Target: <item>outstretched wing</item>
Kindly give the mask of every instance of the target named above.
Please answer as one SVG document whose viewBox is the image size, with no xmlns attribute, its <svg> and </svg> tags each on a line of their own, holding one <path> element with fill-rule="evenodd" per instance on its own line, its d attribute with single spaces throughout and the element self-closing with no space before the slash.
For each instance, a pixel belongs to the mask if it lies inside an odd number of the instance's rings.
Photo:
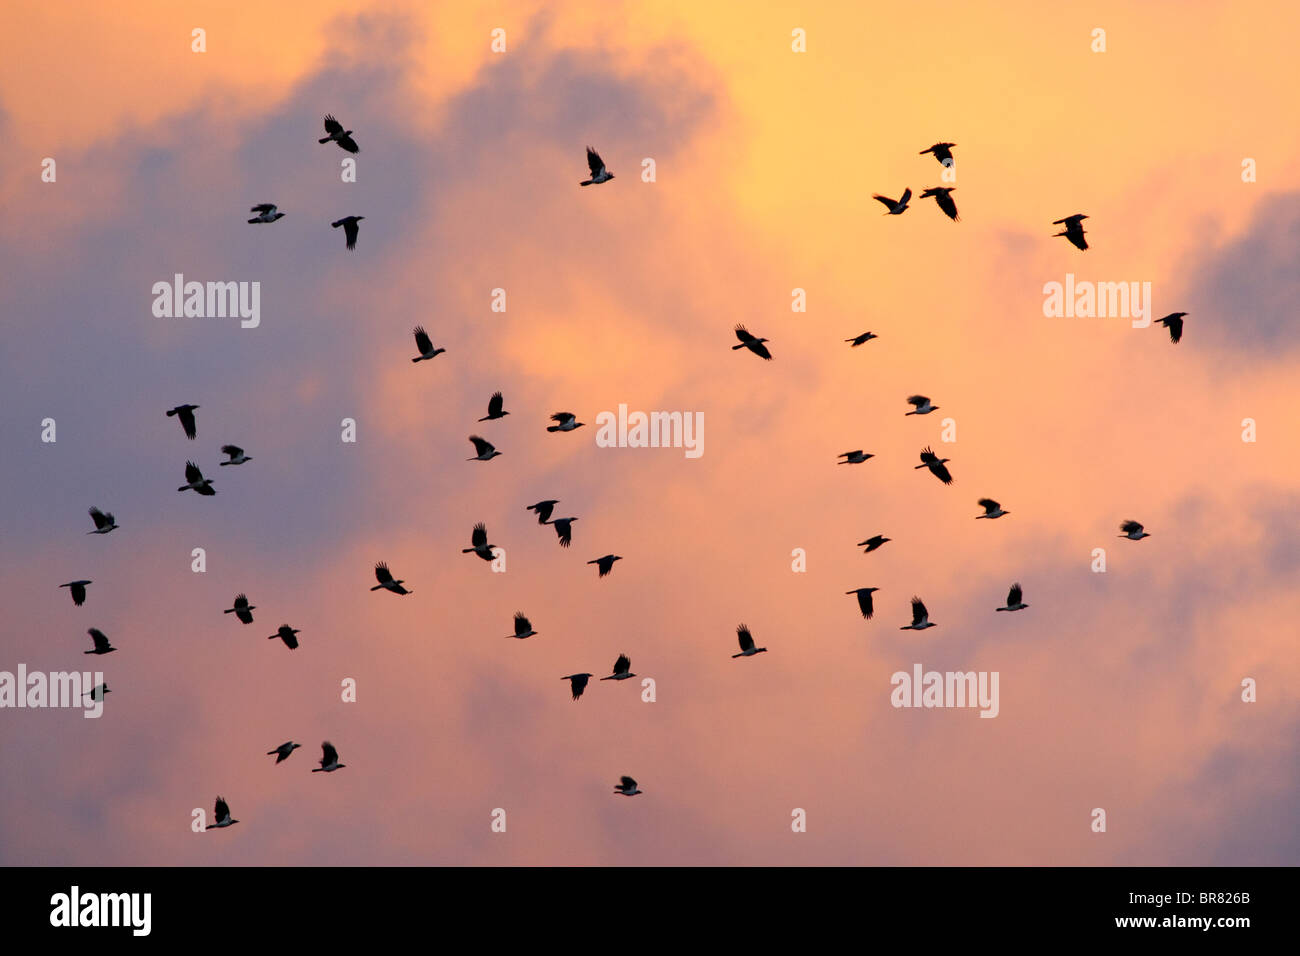
<svg viewBox="0 0 1300 956">
<path fill-rule="evenodd" d="M 605 168 L 603 161 L 597 152 L 589 146 L 586 148 L 587 160 L 592 177 L 598 177 Z"/>
<path fill-rule="evenodd" d="M 1022 593 L 1022 589 L 1019 583 L 1015 583 L 1010 588 L 1007 600 L 1008 606 L 1014 606 L 1021 603 Z"/>
<path fill-rule="evenodd" d="M 915 596 L 912 600 L 913 617 L 912 622 L 915 626 L 928 619 L 928 612 L 922 600 Z"/>
<path fill-rule="evenodd" d="M 489 416 L 495 417 L 500 415 L 503 409 L 503 393 L 499 391 L 491 395 L 488 405 L 488 412 Z"/>
<path fill-rule="evenodd" d="M 391 583 L 394 579 L 388 567 L 385 562 L 380 562 L 375 565 L 375 574 L 376 578 L 381 585 Z"/>
<path fill-rule="evenodd" d="M 269 203 L 254 205 L 250 210 L 251 212 L 260 213 L 273 213 L 276 209 L 276 205 Z"/>
<path fill-rule="evenodd" d="M 754 645 L 754 641 L 750 632 L 746 625 L 742 624 L 737 627 L 737 633 L 740 647 L 742 652 L 750 650 Z"/>
<path fill-rule="evenodd" d="M 620 655 L 616 660 L 613 670 L 614 674 L 626 673 L 630 671 L 630 659 L 625 655 Z"/>
<path fill-rule="evenodd" d="M 322 743 L 322 765 L 327 765 L 337 762 L 338 756 L 337 752 L 334 746 L 328 742 Z"/>
<path fill-rule="evenodd" d="M 430 337 L 422 326 L 417 326 L 413 331 L 417 348 L 421 355 L 428 353 L 432 350 L 432 343 Z"/>
<path fill-rule="evenodd" d="M 896 205 L 897 205 L 894 200 L 879 194 L 874 194 L 873 198 L 885 205 L 891 212 Z"/>
<path fill-rule="evenodd" d="M 343 132 L 343 127 L 332 114 L 327 114 L 324 119 L 324 127 L 327 133 L 332 135 Z"/>
<path fill-rule="evenodd" d="M 203 480 L 202 472 L 193 462 L 187 461 L 185 470 L 185 474 L 187 482 L 192 484 Z"/>
<path fill-rule="evenodd" d="M 228 444 L 221 446 L 221 452 L 232 457 L 241 457 L 243 454 L 243 450 L 241 447 Z"/>
<path fill-rule="evenodd" d="M 735 333 L 739 341 L 746 344 L 756 341 L 755 337 L 742 325 L 737 325 L 735 328 Z"/>
<path fill-rule="evenodd" d="M 473 527 L 471 538 L 471 543 L 474 548 L 480 549 L 487 545 L 487 533 L 485 524 L 479 523 Z"/>
<path fill-rule="evenodd" d="M 516 612 L 514 619 L 514 623 L 515 635 L 520 636 L 529 633 L 532 629 L 529 619 L 521 612 Z"/>
</svg>

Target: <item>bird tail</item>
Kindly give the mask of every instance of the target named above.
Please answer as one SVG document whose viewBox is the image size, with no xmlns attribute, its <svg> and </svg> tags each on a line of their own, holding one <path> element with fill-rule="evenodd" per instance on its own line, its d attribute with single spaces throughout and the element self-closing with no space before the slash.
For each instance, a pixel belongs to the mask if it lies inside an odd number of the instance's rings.
<svg viewBox="0 0 1300 956">
<path fill-rule="evenodd" d="M 378 586 L 371 587 L 370 590 L 373 591 L 381 589 L 382 585 L 376 585 Z"/>
<path fill-rule="evenodd" d="M 188 489 L 192 486 L 186 485 L 186 486 L 182 486 L 177 489 L 178 492 L 182 492 Z"/>
<path fill-rule="evenodd" d="M 559 430 L 559 426 L 548 426 L 547 429 L 548 432 L 555 432 Z"/>
<path fill-rule="evenodd" d="M 332 137 L 324 137 L 317 141 L 321 144 L 329 143 Z"/>
<path fill-rule="evenodd" d="M 745 347 L 746 346 L 742 343 L 743 344 L 737 345 L 732 347 L 732 350 L 737 350 Z"/>
<path fill-rule="evenodd" d="M 475 551 L 478 550 L 474 548 L 470 548 L 468 549 L 462 549 L 462 553 L 470 553 Z"/>
<path fill-rule="evenodd" d="M 593 180 L 586 180 L 588 181 L 583 181 L 578 184 L 581 186 L 585 186 L 589 185 L 593 183 Z"/>
</svg>

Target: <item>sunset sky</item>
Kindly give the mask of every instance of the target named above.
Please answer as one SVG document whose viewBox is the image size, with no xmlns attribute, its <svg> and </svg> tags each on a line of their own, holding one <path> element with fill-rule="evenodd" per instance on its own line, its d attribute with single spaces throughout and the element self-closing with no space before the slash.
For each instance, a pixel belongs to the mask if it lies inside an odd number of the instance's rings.
<svg viewBox="0 0 1300 956">
<path fill-rule="evenodd" d="M 5 606 L 0 671 L 102 670 L 112 692 L 98 721 L 71 709 L 0 709 L 0 864 L 791 865 L 1295 864 L 1300 858 L 1299 481 L 1300 128 L 1295 121 L 1297 8 L 1278 3 L 442 3 L 321 0 L 257 5 L 133 0 L 125 5 L 13 3 L 0 10 L 11 53 L 0 60 L 0 272 L 0 598 Z M 1075 280 L 1151 283 L 1154 316 L 1188 312 L 1182 342 L 1123 318 L 1045 318 L 1044 284 Z M 188 280 L 261 282 L 261 323 L 154 316 L 152 286 L 179 273 Z M 1000 673 L 1000 713 L 891 707 L 892 673 L 923 669 Z M 598 447 L 596 416 L 619 408 L 704 414 L 703 451 Z M 919 192 L 945 183 L 927 145 L 954 142 L 957 224 Z M 342 149 L 317 142 L 327 112 L 355 131 L 357 182 L 341 182 Z M 577 518 L 569 550 L 524 507 L 546 497 Z M 462 552 L 479 520 L 507 554 L 505 574 Z M 574 703 L 562 674 L 606 674 L 624 652 L 638 678 L 596 683 Z M 191 813 L 227 798 L 239 826 L 194 834 Z M 737 322 L 770 339 L 773 362 L 733 349 Z M 215 497 L 176 493 L 191 457 L 215 483 Z M 1086 253 L 1051 235 L 1073 213 L 1088 213 Z M 925 445 L 951 460 L 951 487 L 914 468 Z M 597 148 L 616 179 L 584 189 L 586 144 Z M 414 365 L 413 326 L 423 325 L 446 354 Z M 163 413 L 181 402 L 199 405 L 196 442 Z M 414 594 L 370 593 L 381 559 Z M 335 743 L 346 769 L 313 775 L 323 739 Z M 269 201 L 287 214 L 273 225 L 247 225 L 249 206 Z M 221 612 L 242 591 L 258 606 L 248 627 Z M 769 653 L 733 661 L 740 622 Z M 903 632 L 915 593 L 938 627 Z M 120 529 L 92 537 L 89 506 L 114 512 Z M 118 652 L 84 657 L 91 626 L 106 632 Z M 503 455 L 472 463 L 469 434 L 485 435 Z M 544 430 L 560 409 L 589 424 L 568 435 Z M 331 220 L 365 215 L 353 252 Z M 516 610 L 529 615 L 538 636 L 506 642 Z M 284 622 L 302 630 L 297 651 L 265 638 Z M 999 521 L 972 521 L 986 495 L 1011 512 Z M 223 443 L 242 445 L 254 461 L 219 468 Z M 870 621 L 845 591 L 878 586 Z M 610 552 L 625 557 L 605 579 L 584 562 Z M 279 767 L 264 753 L 289 739 L 304 746 Z M 997 614 L 1015 580 L 1030 608 Z M 900 217 L 871 198 L 916 193 Z M 511 416 L 479 424 L 496 389 Z M 623 773 L 646 792 L 629 800 L 610 792 Z M 1117 526 L 1132 517 L 1152 536 L 1120 541 Z M 82 608 L 58 584 L 93 579 Z M 860 447 L 876 457 L 842 468 L 835 456 Z M 914 392 L 942 409 L 906 418 Z M 870 555 L 854 544 L 877 533 L 893 540 Z"/>
</svg>

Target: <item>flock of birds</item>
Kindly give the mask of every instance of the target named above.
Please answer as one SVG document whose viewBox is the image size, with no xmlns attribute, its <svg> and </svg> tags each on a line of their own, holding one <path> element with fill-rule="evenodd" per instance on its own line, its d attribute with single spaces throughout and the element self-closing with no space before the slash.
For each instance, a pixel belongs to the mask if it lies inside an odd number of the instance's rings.
<svg viewBox="0 0 1300 956">
<path fill-rule="evenodd" d="M 525 507 L 537 515 L 539 524 L 554 527 L 561 547 L 570 547 L 576 516 L 553 518 L 558 499 L 546 499 Z M 326 115 L 320 144 L 335 143 L 350 154 L 360 152 L 351 130 L 347 130 L 333 115 Z M 212 481 L 192 460 L 185 463 L 185 483 L 177 489 L 208 497 L 217 494 Z M 385 561 L 374 565 L 376 584 L 369 589 L 404 596 L 414 593 L 400 577 L 396 579 Z M 947 458 L 940 458 L 928 445 L 920 453 L 920 465 L 946 486 L 954 484 Z M 496 555 L 484 522 L 473 526 L 469 547 L 461 550 L 491 563 Z M 755 336 L 742 325 L 735 326 L 736 350 L 745 349 L 764 359 L 772 360 L 767 338 Z M 583 186 L 603 184 L 615 178 L 594 148 L 586 148 L 590 178 L 578 183 Z M 196 404 L 183 404 L 167 410 L 165 416 L 177 418 L 187 439 L 197 439 Z M 1066 228 L 1059 233 L 1080 250 L 1088 249 L 1081 223 L 1088 216 L 1077 214 L 1054 222 Z M 921 631 L 937 626 L 920 596 L 911 598 L 911 621 L 899 629 Z M 953 222 L 960 221 L 950 186 L 926 188 L 921 198 L 932 198 Z M 435 347 L 424 327 L 413 329 L 417 353 L 411 362 L 429 361 L 447 350 Z M 737 627 L 738 652 L 732 658 L 752 657 L 768 650 L 757 646 L 748 625 Z M 873 618 L 876 587 L 859 587 L 845 593 L 854 596 L 863 619 Z M 244 625 L 252 624 L 255 607 L 242 592 L 225 611 Z M 89 534 L 107 534 L 119 528 L 113 514 L 92 506 L 88 511 L 95 526 Z M 487 462 L 502 454 L 490 441 L 476 434 L 468 437 L 476 453 L 467 460 Z M 271 224 L 286 216 L 273 203 L 253 205 L 250 224 Z M 571 411 L 552 414 L 549 433 L 570 432 L 584 426 Z M 560 678 L 568 682 L 572 700 L 579 701 L 594 674 L 580 671 Z M 348 249 L 355 248 L 362 216 L 349 215 L 331 223 L 344 229 Z M 528 639 L 539 633 L 524 612 L 516 612 L 510 639 Z M 336 748 L 325 740 L 317 772 L 330 773 L 342 768 Z M 876 193 L 874 198 L 886 206 L 888 215 L 901 215 L 907 208 L 913 192 L 907 187 L 898 201 Z M 928 396 L 909 395 L 907 416 L 927 415 L 939 409 Z M 619 654 L 606 680 L 621 681 L 636 677 L 627 654 Z M 217 797 L 211 829 L 226 828 L 236 823 L 225 799 Z M 1027 608 L 1020 583 L 1014 583 L 998 612 L 1015 612 Z M 507 415 L 502 391 L 491 394 L 486 415 L 479 422 L 499 420 Z M 220 466 L 240 466 L 253 460 L 241 447 L 229 444 L 220 447 L 227 458 Z M 298 630 L 284 623 L 267 640 L 280 640 L 290 651 L 299 647 Z M 983 512 L 976 519 L 999 519 L 1011 513 L 987 496 L 977 501 Z M 1157 321 L 1170 331 L 1172 342 L 1180 341 L 1185 313 L 1178 311 Z M 84 653 L 102 655 L 116 651 L 102 631 L 90 628 L 93 647 Z M 936 143 L 920 154 L 932 154 L 944 167 L 953 164 L 952 143 Z M 1121 537 L 1136 541 L 1150 536 L 1139 521 L 1127 520 L 1120 525 Z M 76 606 L 83 606 L 91 580 L 65 582 Z M 599 578 L 605 578 L 622 556 L 607 554 L 586 562 L 597 566 Z M 861 464 L 876 456 L 861 449 L 840 453 L 838 464 Z M 623 775 L 613 793 L 632 797 L 642 793 L 635 779 Z M 302 745 L 288 740 L 266 754 L 276 756 L 276 766 Z M 892 539 L 878 533 L 857 544 L 869 554 Z M 868 331 L 844 340 L 854 349 L 880 336 Z M 105 682 L 88 692 L 92 700 L 103 700 L 109 689 Z"/>
</svg>

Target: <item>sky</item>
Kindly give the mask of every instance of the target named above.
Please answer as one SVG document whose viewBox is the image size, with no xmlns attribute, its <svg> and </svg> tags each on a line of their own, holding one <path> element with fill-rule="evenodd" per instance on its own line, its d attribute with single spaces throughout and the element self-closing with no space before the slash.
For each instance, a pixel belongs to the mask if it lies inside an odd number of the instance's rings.
<svg viewBox="0 0 1300 956">
<path fill-rule="evenodd" d="M 1300 503 L 1294 304 L 1300 294 L 1300 131 L 1292 121 L 1296 9 L 1283 4 L 427 3 L 292 2 L 260 7 L 139 1 L 120 6 L 17 3 L 0 10 L 0 30 L 25 41 L 0 63 L 0 195 L 8 228 L 0 231 L 0 498 L 0 672 L 99 669 L 112 690 L 98 720 L 77 709 L 0 709 L 0 863 L 11 865 L 1294 865 L 1297 861 Z M 1182 341 L 1121 316 L 1046 317 L 1045 285 L 1073 281 L 1148 283 L 1154 316 L 1187 312 Z M 260 322 L 155 316 L 153 284 L 185 280 L 260 282 Z M 999 709 L 893 707 L 893 674 L 923 671 L 998 673 Z M 703 416 L 702 450 L 601 446 L 597 417 L 620 407 Z M 352 183 L 320 124 L 334 113 L 361 144 Z M 567 550 L 525 507 L 548 497 L 577 521 Z M 480 520 L 505 553 L 504 573 L 461 551 Z M 626 652 L 636 679 L 592 683 L 575 703 L 563 674 L 606 675 Z M 190 458 L 214 481 L 215 497 L 175 491 Z M 737 323 L 770 340 L 772 362 L 733 348 Z M 414 593 L 371 592 L 374 562 L 386 561 Z M 1073 213 L 1086 213 L 1087 252 L 1052 236 Z M 925 445 L 951 461 L 949 486 L 915 467 Z M 220 793 L 240 825 L 195 833 Z M 589 143 L 616 178 L 583 189 Z M 335 743 L 345 769 L 313 775 L 323 739 Z M 919 192 L 952 184 L 959 223 Z M 913 594 L 923 598 L 936 628 L 906 631 Z M 415 325 L 447 352 L 413 365 Z M 241 591 L 256 605 L 252 626 L 221 613 Z M 195 442 L 164 411 L 199 404 Z M 741 622 L 768 653 L 733 660 Z M 112 534 L 88 536 L 92 504 L 117 516 Z M 470 434 L 487 436 L 502 456 L 471 462 Z M 91 626 L 107 633 L 117 652 L 87 658 Z M 270 201 L 285 218 L 249 226 L 249 206 Z M 354 251 L 331 221 L 364 214 Z M 870 621 L 845 591 L 879 587 Z M 587 424 L 568 434 L 544 430 L 561 409 Z M 301 630 L 297 651 L 267 639 L 283 622 Z M 219 467 L 224 443 L 245 447 L 250 463 Z M 288 739 L 304 746 L 280 766 L 265 753 Z M 586 562 L 610 552 L 624 557 L 604 579 Z M 956 142 L 951 170 L 919 151 Z M 915 193 L 899 217 L 871 198 Z M 518 610 L 539 634 L 506 642 Z M 1030 607 L 997 613 L 1014 581 Z M 510 417 L 479 424 L 498 389 Z M 58 585 L 92 579 L 84 607 Z M 1124 519 L 1142 521 L 1150 538 L 1121 540 Z M 629 799 L 611 792 L 624 773 L 645 792 Z M 1010 514 L 974 521 L 987 495 Z M 854 544 L 877 533 L 892 540 L 869 555 Z M 875 457 L 842 467 L 836 456 L 860 447 Z M 905 416 L 917 392 L 941 409 Z"/>
</svg>

